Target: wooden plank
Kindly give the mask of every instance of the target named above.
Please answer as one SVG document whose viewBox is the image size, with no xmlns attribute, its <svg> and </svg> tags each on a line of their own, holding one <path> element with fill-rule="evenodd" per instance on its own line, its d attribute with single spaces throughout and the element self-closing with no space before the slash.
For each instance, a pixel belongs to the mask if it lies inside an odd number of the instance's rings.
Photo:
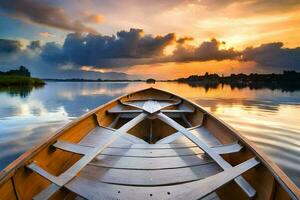
<svg viewBox="0 0 300 200">
<path fill-rule="evenodd" d="M 79 196 L 78 196 L 73 200 L 86 200 L 86 199 Z"/>
<path fill-rule="evenodd" d="M 206 127 L 202 126 L 199 127 L 195 129 L 191 130 L 191 134 L 192 133 L 198 138 L 206 143 L 210 146 L 222 145 L 222 143 L 209 131 Z"/>
<path fill-rule="evenodd" d="M 192 113 L 195 111 L 191 109 L 183 109 L 185 110 L 181 109 L 183 110 L 179 109 L 177 110 L 161 110 L 161 112 L 166 113 Z"/>
<path fill-rule="evenodd" d="M 209 146 L 213 146 L 222 145 L 222 144 L 217 138 L 213 136 L 213 134 L 208 131 L 205 127 L 202 126 L 191 129 L 186 129 L 188 130 L 200 140 L 204 142 L 205 144 Z M 186 143 L 190 142 L 190 140 L 179 132 L 180 133 L 176 133 L 176 136 L 173 137 L 167 136 L 171 138 L 166 138 L 160 142 L 163 143 Z"/>
<path fill-rule="evenodd" d="M 180 200 L 191 199 L 191 200 L 195 199 L 195 200 L 203 197 L 213 192 L 220 187 L 232 180 L 238 177 L 242 177 L 240 175 L 245 172 L 259 164 L 261 162 L 257 161 L 254 157 L 234 167 L 228 168 L 227 167 L 224 171 L 213 176 L 211 176 L 207 178 L 202 181 L 197 181 L 199 182 L 194 184 L 198 186 L 196 190 L 194 190 L 186 192 L 186 191 L 176 197 L 176 199 Z"/>
<path fill-rule="evenodd" d="M 129 149 L 170 149 L 185 148 L 189 148 L 196 147 L 198 146 L 191 142 L 187 144 L 186 143 L 176 144 L 141 144 L 134 144 L 114 143 L 107 148 L 112 148 Z"/>
<path fill-rule="evenodd" d="M 216 152 L 214 153 L 221 154 L 225 154 L 236 153 L 240 151 L 243 147 L 239 144 L 237 143 L 233 143 L 235 144 L 223 145 L 218 146 L 214 147 L 210 147 Z"/>
<path fill-rule="evenodd" d="M 33 196 L 33 200 L 43 200 L 48 199 L 60 189 L 60 186 L 57 185 L 53 183 L 52 182 L 49 186 L 37 195 L 34 198 Z"/>
<path fill-rule="evenodd" d="M 162 110 L 162 106 L 158 103 L 160 102 L 149 100 L 145 102 L 142 108 L 143 108 L 143 110 L 151 114 L 152 114 L 160 110 L 161 108 Z"/>
<path fill-rule="evenodd" d="M 142 110 L 123 110 L 111 109 L 107 111 L 109 114 L 120 114 L 135 113 L 140 113 L 144 111 Z"/>
<path fill-rule="evenodd" d="M 56 176 L 53 175 L 47 172 L 47 171 L 40 167 L 36 164 L 33 161 L 31 164 L 27 165 L 27 168 L 31 169 L 33 171 L 41 176 L 45 178 L 53 183 L 55 183 L 57 185 L 61 185 L 63 184 L 61 179 Z"/>
<path fill-rule="evenodd" d="M 113 128 L 118 122 L 120 118 L 120 114 L 119 113 L 108 127 L 111 128 Z"/>
<path fill-rule="evenodd" d="M 134 101 L 125 101 L 127 102 L 120 100 L 120 103 L 126 106 L 128 106 L 139 109 L 143 110 L 142 109 L 142 108 L 144 104 L 144 100 Z"/>
<path fill-rule="evenodd" d="M 107 148 L 100 154 L 103 155 L 117 156 L 134 157 L 168 157 L 179 156 L 196 155 L 205 153 L 198 147 L 194 146 L 195 147 L 179 148 L 175 149 L 171 148 L 155 148 L 157 149 L 149 148 L 144 149 L 138 148 L 131 148 L 125 151 L 123 148 Z M 79 154 L 87 154 L 93 150 L 93 147 L 84 146 L 63 141 L 58 140 L 53 146 L 60 149 L 71 152 Z M 212 147 L 216 153 L 220 154 L 224 154 L 233 153 L 240 151 L 242 147 L 237 143 L 234 144 Z"/>
<path fill-rule="evenodd" d="M 101 145 L 93 149 L 90 153 L 85 155 L 73 165 L 63 173 L 57 177 L 50 174 L 44 170 L 33 163 L 31 163 L 28 167 L 39 174 L 57 185 L 61 187 L 63 186 L 77 175 L 80 170 L 85 166 L 97 155 L 102 151 L 108 146 L 125 133 L 131 128 L 143 120 L 147 117 L 147 114 L 143 113 L 141 113 L 141 114 L 127 123 L 125 124 L 119 129 L 114 132 L 103 145 Z"/>
<path fill-rule="evenodd" d="M 178 156 L 197 155 L 202 154 L 205 152 L 198 147 L 199 146 L 193 146 L 195 147 L 181 148 L 147 148 L 143 149 L 139 148 L 132 148 L 125 150 L 122 148 L 107 148 L 100 154 L 103 155 L 117 156 L 134 157 L 149 157 L 147 158 L 156 157 L 171 157 Z M 213 147 L 211 148 L 218 154 L 226 154 L 239 152 L 242 148 L 242 146 L 237 143 L 232 144 Z"/>
<path fill-rule="evenodd" d="M 12 178 L 8 179 L 7 178 L 6 182 L 3 183 L 3 181 L 0 185 L 0 199 L 3 200 L 19 200 L 20 198 L 19 193 L 18 193 L 16 188 L 15 187 L 14 181 L 13 181 Z"/>
<path fill-rule="evenodd" d="M 120 101 L 123 105 L 130 106 L 139 109 L 145 110 L 146 112 L 153 113 L 158 111 L 159 110 L 166 108 L 170 106 L 179 105 L 182 101 L 182 99 L 172 100 L 171 99 L 162 101 L 163 100 L 150 99 L 146 99 L 144 100 L 140 100 L 132 101 L 134 100 L 128 101 Z M 151 102 L 149 106 L 150 106 L 151 109 L 148 111 L 143 108 L 145 104 L 148 100 L 149 101 Z M 152 106 L 154 106 L 153 102 L 156 102 L 161 106 L 157 107 L 157 105 L 155 105 L 156 109 L 152 111 L 150 110 L 155 107 Z M 147 109 L 148 106 L 144 107 Z"/>
<path fill-rule="evenodd" d="M 68 189 L 87 199 L 97 200 L 112 199 L 129 199 L 133 200 L 148 199 L 158 200 L 165 199 L 200 199 L 210 194 L 223 185 L 231 181 L 236 177 L 255 166 L 259 163 L 256 159 L 251 159 L 235 167 L 229 168 L 224 171 L 217 174 L 204 179 L 199 180 L 186 183 L 171 185 L 156 187 L 147 187 L 139 186 L 141 187 L 123 185 L 111 184 L 101 182 L 96 179 L 91 178 L 77 177 L 65 185 Z"/>
<path fill-rule="evenodd" d="M 160 186 L 173 184 L 177 184 L 202 179 L 213 175 L 222 171 L 220 167 L 215 163 L 208 163 L 208 164 L 190 167 L 169 169 L 157 170 L 143 170 L 129 169 L 131 170 L 124 169 L 120 169 L 106 168 L 95 166 L 88 165 L 81 171 L 80 176 L 86 178 L 91 179 L 96 179 L 102 182 L 108 183 L 125 185 L 146 186 Z"/>
<path fill-rule="evenodd" d="M 156 116 L 160 119 L 174 128 L 179 131 L 184 135 L 190 140 L 196 144 L 202 149 L 224 169 L 229 169 L 233 167 L 218 154 L 197 137 L 182 126 L 175 121 L 164 114 L 160 113 Z M 256 192 L 243 177 L 240 177 L 235 179 L 235 181 L 243 190 L 247 195 L 247 196 L 251 198 L 255 196 Z"/>
<path fill-rule="evenodd" d="M 205 164 L 213 162 L 210 158 L 202 154 L 200 155 L 194 155 L 178 157 L 157 157 L 153 158 L 133 157 L 125 157 L 113 156 L 99 155 L 93 160 L 88 164 L 91 165 L 103 167 L 122 169 L 145 169 L 149 170 L 164 169 L 168 169 L 193 166 Z"/>
<path fill-rule="evenodd" d="M 139 113 L 130 112 L 128 113 L 122 113 L 118 114 L 120 115 L 120 118 L 127 119 L 131 119 L 137 116 Z M 161 110 L 161 112 L 165 113 L 168 116 L 174 118 L 182 118 L 182 114 L 184 113 L 178 112 L 166 112 L 166 113 Z"/>
<path fill-rule="evenodd" d="M 54 147 L 67 151 L 79 154 L 83 154 L 82 155 L 90 153 L 94 148 L 93 147 L 89 147 L 75 144 L 59 140 L 54 144 L 53 145 Z"/>
<path fill-rule="evenodd" d="M 193 147 L 191 148 L 184 148 L 170 149 L 172 148 L 167 149 L 163 148 L 153 149 L 131 149 L 125 150 L 121 148 L 107 148 L 100 154 L 103 155 L 115 156 L 132 157 L 142 157 L 146 158 L 161 157 L 174 157 L 178 156 L 197 155 L 205 153 L 198 147 Z"/>
<path fill-rule="evenodd" d="M 184 114 L 181 114 L 181 117 L 186 124 L 186 126 L 187 124 L 190 129 L 192 127 L 192 124 L 189 122 Z"/>
<path fill-rule="evenodd" d="M 110 129 L 103 127 L 99 127 L 92 131 L 79 142 L 79 144 L 85 146 L 96 147 L 103 144 L 113 133 L 114 135 L 115 130 Z M 147 142 L 146 142 L 140 138 L 137 137 L 127 133 L 124 133 L 121 137 L 116 140 L 113 144 L 125 144 L 129 145 L 133 143 L 138 143 L 147 144 Z"/>
<path fill-rule="evenodd" d="M 181 137 L 183 136 L 181 132 L 178 132 L 174 133 L 168 136 L 163 138 L 156 142 L 158 144 L 168 144 L 174 141 L 180 137 Z"/>
<path fill-rule="evenodd" d="M 120 118 L 125 119 L 131 119 L 137 116 L 139 114 L 137 113 L 121 113 L 120 116 Z"/>
<path fill-rule="evenodd" d="M 202 200 L 221 200 L 215 192 L 213 193 L 212 193 L 208 195 L 201 199 Z"/>
<path fill-rule="evenodd" d="M 183 137 L 182 133 L 178 131 L 178 132 L 172 134 L 157 141 L 156 144 L 168 144 L 174 141 L 180 137 Z M 198 128 L 199 127 L 189 127 L 191 128 L 188 128 L 186 129 L 190 131 Z"/>
</svg>

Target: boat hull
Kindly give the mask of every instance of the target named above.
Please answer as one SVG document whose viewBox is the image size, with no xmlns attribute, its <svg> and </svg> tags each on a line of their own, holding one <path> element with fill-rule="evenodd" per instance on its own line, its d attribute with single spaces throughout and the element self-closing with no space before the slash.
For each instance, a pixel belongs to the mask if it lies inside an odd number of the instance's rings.
<svg viewBox="0 0 300 200">
<path fill-rule="evenodd" d="M 26 152 L 2 171 L 0 175 L 0 188 L 1 200 L 12 199 L 46 199 L 74 199 L 78 198 L 95 199 L 183 199 L 187 198 L 192 199 L 204 198 L 209 199 L 249 199 L 249 197 L 256 199 L 299 199 L 300 195 L 299 189 L 294 184 L 272 161 L 253 144 L 221 120 L 194 103 L 174 94 L 153 88 L 149 88 L 120 97 L 91 111 L 57 131 L 54 135 L 32 149 Z"/>
</svg>

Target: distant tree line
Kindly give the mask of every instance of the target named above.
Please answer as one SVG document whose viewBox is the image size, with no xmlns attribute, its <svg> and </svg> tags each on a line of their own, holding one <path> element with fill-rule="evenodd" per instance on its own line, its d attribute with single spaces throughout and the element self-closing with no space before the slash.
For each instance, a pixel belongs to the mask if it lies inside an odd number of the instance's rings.
<svg viewBox="0 0 300 200">
<path fill-rule="evenodd" d="M 203 75 L 194 75 L 190 76 L 187 78 L 180 78 L 176 80 L 179 82 L 204 82 L 202 81 L 225 83 L 234 83 L 232 82 L 239 83 L 262 82 L 292 82 L 290 81 L 300 82 L 300 73 L 299 73 L 295 71 L 283 71 L 283 74 L 262 74 L 252 73 L 248 75 L 242 73 L 236 74 L 232 74 L 229 76 L 220 76 L 217 74 L 210 74 L 207 72 Z"/>
<path fill-rule="evenodd" d="M 207 72 L 203 75 L 193 75 L 186 78 L 180 78 L 175 81 L 187 83 L 192 86 L 202 86 L 208 88 L 216 88 L 220 84 L 225 84 L 229 85 L 233 88 L 241 88 L 248 87 L 251 89 L 259 89 L 263 88 L 276 89 L 281 89 L 285 91 L 292 91 L 300 89 L 300 73 L 295 71 L 283 71 L 283 74 L 262 74 L 252 73 L 248 75 L 242 73 L 238 74 L 232 74 L 229 76 L 220 76 L 217 74 L 210 74 Z"/>
<path fill-rule="evenodd" d="M 20 66 L 19 68 L 15 70 L 10 70 L 5 72 L 1 72 L 0 70 L 0 87 L 36 87 L 45 85 L 45 82 L 42 80 L 38 78 L 31 77 L 31 74 L 27 68 L 23 66 Z"/>
<path fill-rule="evenodd" d="M 0 71 L 0 75 L 13 75 L 20 76 L 31 77 L 31 74 L 27 68 L 23 66 L 20 66 L 19 69 L 14 70 L 10 70 L 5 72 Z"/>
</svg>

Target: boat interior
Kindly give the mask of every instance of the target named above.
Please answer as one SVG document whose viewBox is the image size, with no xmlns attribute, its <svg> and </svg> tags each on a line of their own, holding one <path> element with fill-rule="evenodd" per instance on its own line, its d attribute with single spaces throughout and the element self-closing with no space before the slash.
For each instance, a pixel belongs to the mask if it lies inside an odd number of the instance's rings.
<svg viewBox="0 0 300 200">
<path fill-rule="evenodd" d="M 3 199 L 128 199 L 136 200 L 145 199 L 203 199 L 207 200 L 230 199 L 293 199 L 294 194 L 282 178 L 284 174 L 279 177 L 266 165 L 267 161 L 257 154 L 255 150 L 232 129 L 216 118 L 191 102 L 170 93 L 151 88 L 127 95 L 106 104 L 92 111 L 58 131 L 56 135 L 37 147 L 26 153 L 16 161 L 6 168 L 0 177 L 0 193 Z"/>
</svg>

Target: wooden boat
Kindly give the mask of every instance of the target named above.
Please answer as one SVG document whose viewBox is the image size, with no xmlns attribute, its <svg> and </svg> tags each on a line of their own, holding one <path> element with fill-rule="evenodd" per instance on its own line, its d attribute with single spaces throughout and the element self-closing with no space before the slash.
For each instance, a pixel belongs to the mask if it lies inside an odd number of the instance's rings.
<svg viewBox="0 0 300 200">
<path fill-rule="evenodd" d="M 153 88 L 149 88 L 123 96 L 95 109 L 69 124 L 60 130 L 53 136 L 40 145 L 25 153 L 1 172 L 0 180 L 0 200 L 27 199 L 129 199 L 133 200 L 148 199 L 204 199 L 208 200 L 227 199 L 255 199 L 270 200 L 299 199 L 300 195 L 299 189 L 293 183 L 283 172 L 250 142 L 220 120 L 197 105 L 174 94 Z"/>
</svg>

